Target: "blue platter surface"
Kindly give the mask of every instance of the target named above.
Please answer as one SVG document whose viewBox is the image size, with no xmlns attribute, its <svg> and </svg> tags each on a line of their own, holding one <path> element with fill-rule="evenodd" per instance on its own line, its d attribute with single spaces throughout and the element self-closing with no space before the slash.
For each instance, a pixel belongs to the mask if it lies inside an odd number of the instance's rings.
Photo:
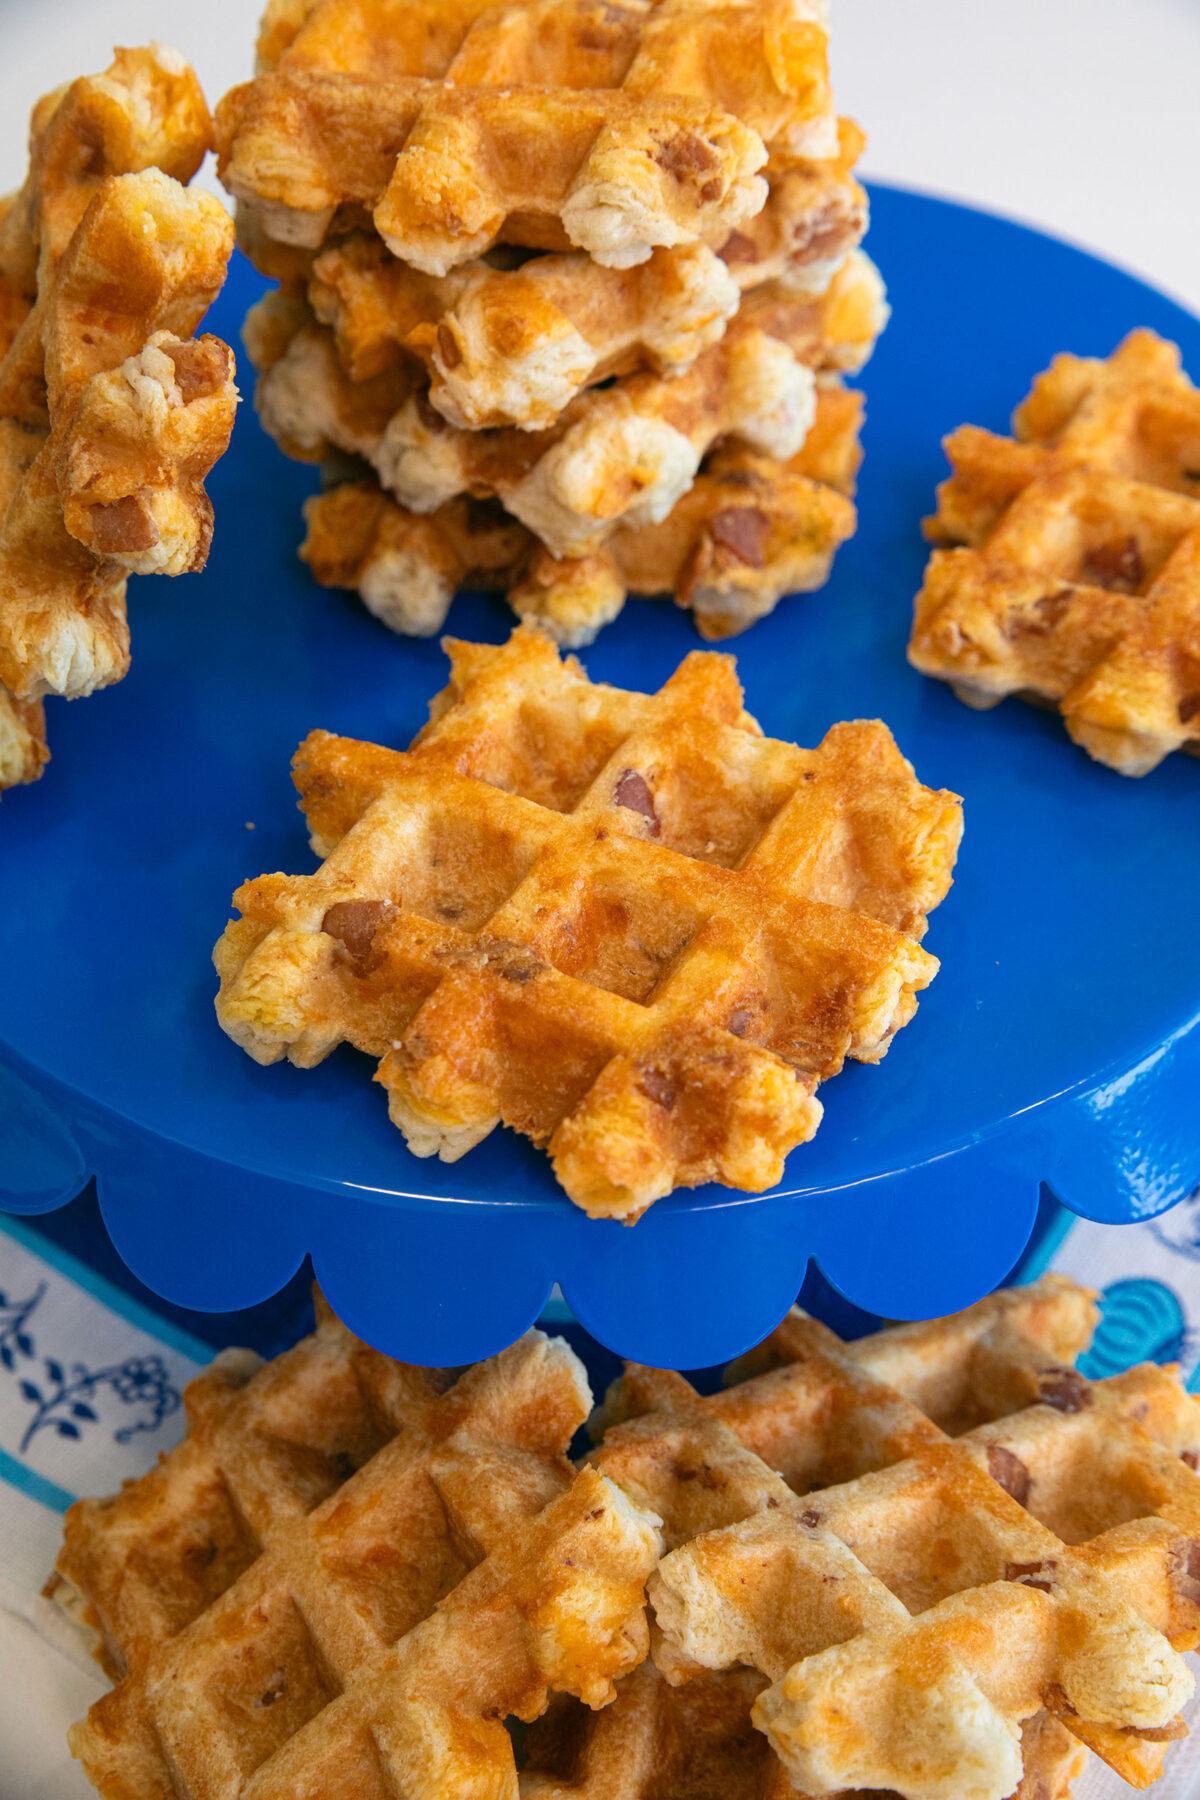
<svg viewBox="0 0 1200 1800">
<path fill-rule="evenodd" d="M 1013 702 L 980 716 L 908 668 L 903 654 L 926 551 L 919 528 L 945 470 L 940 438 L 964 420 L 998 429 L 1057 350 L 1107 355 L 1129 328 L 1147 324 L 1182 344 L 1186 364 L 1200 371 L 1200 323 L 1158 294 L 1081 252 L 1012 224 L 929 198 L 877 188 L 869 247 L 888 281 L 895 317 L 863 379 L 870 403 L 858 531 L 823 593 L 791 600 L 734 645 L 750 708 L 771 735 L 814 745 L 839 718 L 883 717 L 924 781 L 964 795 L 967 830 L 955 886 L 926 940 L 943 970 L 881 1067 L 852 1066 L 821 1091 L 827 1115 L 815 1141 L 792 1156 L 781 1189 L 760 1198 L 711 1187 L 661 1202 L 633 1229 L 588 1221 L 558 1193 L 545 1157 L 504 1131 L 452 1167 L 411 1158 L 362 1057 L 345 1049 L 315 1072 L 256 1067 L 215 1025 L 210 954 L 240 881 L 264 871 L 314 867 L 288 776 L 291 754 L 312 727 L 405 746 L 446 676 L 438 643 L 394 638 L 347 595 L 319 590 L 296 559 L 300 504 L 316 477 L 284 461 L 244 405 L 231 452 L 211 479 L 218 534 L 203 577 L 131 585 L 134 661 L 128 680 L 80 705 L 48 708 L 54 761 L 41 784 L 6 796 L 0 816 L 0 877 L 8 952 L 0 988 L 0 1206 L 31 1214 L 61 1206 L 95 1174 L 108 1231 L 134 1274 L 175 1304 L 219 1311 L 249 1306 L 280 1289 L 309 1251 L 331 1301 L 361 1335 L 414 1362 L 458 1363 L 496 1351 L 538 1315 L 556 1279 L 582 1323 L 613 1350 L 666 1366 L 722 1362 L 768 1332 L 795 1297 L 811 1258 L 854 1303 L 888 1316 L 930 1316 L 974 1301 L 1016 1263 L 1031 1231 L 1042 1181 L 1076 1212 L 1115 1223 L 1164 1211 L 1200 1180 L 1200 765 L 1180 756 L 1139 782 L 1091 763 L 1053 716 Z M 698 641 L 689 616 L 664 603 L 635 602 L 582 658 L 593 678 L 628 687 L 657 687 Z M 454 635 L 500 642 L 513 623 L 502 601 L 462 596 L 449 617 Z M 240 263 L 208 324 L 232 342 L 261 283 Z"/>
</svg>

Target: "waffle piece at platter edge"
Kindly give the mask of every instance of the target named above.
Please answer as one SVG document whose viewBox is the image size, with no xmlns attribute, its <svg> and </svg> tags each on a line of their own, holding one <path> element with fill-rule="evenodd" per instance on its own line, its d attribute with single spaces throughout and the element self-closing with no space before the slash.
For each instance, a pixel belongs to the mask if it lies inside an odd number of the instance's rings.
<svg viewBox="0 0 1200 1800">
<path fill-rule="evenodd" d="M 181 186 L 196 171 L 211 141 L 211 121 L 194 74 L 176 52 L 155 46 L 119 52 L 105 75 L 80 79 L 34 108 L 29 175 L 22 190 L 0 207 L 0 761 L 0 787 L 37 778 L 46 759 L 43 695 L 81 696 L 122 677 L 129 666 L 124 592 L 129 573 L 176 573 L 203 566 L 213 527 L 203 480 L 228 444 L 237 399 L 232 354 L 217 338 L 191 335 L 222 284 L 233 241 L 232 224 L 219 202 Z"/>
<path fill-rule="evenodd" d="M 648 1589 L 658 1625 L 652 1653 L 669 1683 L 685 1683 L 709 1670 L 751 1668 L 763 1679 L 752 1712 L 800 1796 L 886 1791 L 910 1800 L 1008 1800 L 1022 1781 L 1022 1733 L 1041 1733 L 1046 1713 L 1138 1789 L 1156 1780 L 1194 1682 L 1180 1654 L 1200 1639 L 1200 1402 L 1186 1393 L 1176 1370 L 1145 1366 L 1106 1381 L 1087 1382 L 1072 1365 L 1094 1326 L 1093 1296 L 1058 1276 L 995 1296 L 952 1320 L 893 1328 L 851 1345 L 795 1311 L 759 1354 L 730 1371 L 737 1385 L 704 1401 L 678 1376 L 630 1367 L 596 1421 L 609 1426 L 591 1461 L 634 1501 L 662 1518 L 667 1550 Z"/>
<path fill-rule="evenodd" d="M 787 1152 L 813 1135 L 822 1113 L 814 1089 L 846 1060 L 879 1061 L 938 968 L 918 941 L 950 884 L 962 824 L 958 797 L 922 788 L 882 723 L 837 724 L 815 752 L 764 738 L 747 714 L 731 658 L 694 653 L 655 697 L 595 685 L 540 632 L 522 626 L 503 648 L 448 642 L 453 678 L 408 754 L 314 732 L 297 755 L 294 773 L 322 869 L 313 877 L 265 876 L 236 894 L 240 914 L 216 948 L 221 1026 L 258 1061 L 312 1067 L 345 1040 L 377 1058 L 391 1114 L 415 1153 L 456 1160 L 503 1122 L 549 1148 L 558 1182 L 589 1214 L 633 1220 L 672 1189 L 711 1181 L 759 1192 L 779 1180 Z"/>
<path fill-rule="evenodd" d="M 656 246 L 721 241 L 765 204 L 767 157 L 825 157 L 837 152 L 823 25 L 811 0 L 662 1 L 532 0 L 523 6 L 444 5 L 442 0 L 327 0 L 302 17 L 290 42 L 267 21 L 272 68 L 225 97 L 218 112 L 222 180 L 268 234 L 286 243 L 317 247 L 340 219 L 368 216 L 392 252 L 412 266 L 440 276 L 502 240 L 555 251 L 576 246 L 613 268 L 643 262 Z"/>
<path fill-rule="evenodd" d="M 334 450 L 367 459 L 392 497 L 416 513 L 432 513 L 461 494 L 496 497 L 558 558 L 593 554 L 620 527 L 661 523 L 692 485 L 707 453 L 727 436 L 766 456 L 784 461 L 800 452 L 816 418 L 818 376 L 858 371 L 865 364 L 888 314 L 879 273 L 861 252 L 853 252 L 824 296 L 797 299 L 772 282 L 748 296 L 721 340 L 702 353 L 689 371 L 671 378 L 642 372 L 580 395 L 547 431 L 461 431 L 449 425 L 429 405 L 423 387 L 405 370 L 393 370 L 369 382 L 353 383 L 340 367 L 331 333 L 315 325 L 298 328 L 290 309 L 280 333 L 294 332 L 282 350 L 260 329 L 253 340 L 270 341 L 270 363 L 259 382 L 256 402 L 263 424 L 287 453 L 321 461 Z"/>
<path fill-rule="evenodd" d="M 968 425 L 946 440 L 954 473 L 939 491 L 939 512 L 926 528 L 936 543 L 961 547 L 934 551 L 917 605 L 909 659 L 923 672 L 947 680 L 966 703 L 985 709 L 1011 693 L 1059 708 L 1071 737 L 1094 758 L 1129 776 L 1144 775 L 1178 748 L 1200 753 L 1200 394 L 1181 371 L 1178 349 L 1147 330 L 1134 331 L 1107 362 L 1062 355 L 1039 379 L 1014 418 L 1015 442 Z"/>
<path fill-rule="evenodd" d="M 564 1453 L 592 1403 L 583 1369 L 566 1345 L 537 1333 L 461 1375 L 406 1366 L 369 1350 L 319 1305 L 317 1333 L 263 1368 L 249 1352 L 229 1352 L 187 1389 L 188 1438 L 110 1501 L 80 1501 L 69 1511 L 52 1594 L 99 1634 L 103 1664 L 117 1684 L 71 1732 L 71 1748 L 104 1800 L 233 1800 L 293 1800 L 305 1793 L 331 1800 L 445 1800 L 451 1795 L 516 1793 L 516 1774 L 505 1718 L 536 1719 L 553 1691 L 599 1707 L 646 1654 L 645 1583 L 660 1547 L 656 1526 L 593 1469 L 576 1474 Z"/>
<path fill-rule="evenodd" d="M 441 627 L 457 590 L 472 586 L 505 589 L 515 611 L 570 648 L 584 647 L 621 611 L 628 593 L 668 597 L 693 612 L 701 635 L 715 641 L 738 634 L 769 613 L 784 595 L 814 591 L 827 581 L 837 549 L 855 531 L 857 518 L 852 499 L 860 457 L 861 394 L 824 384 L 817 391 L 816 417 L 801 453 L 784 464 L 730 443 L 711 454 L 693 486 L 661 524 L 623 528 L 590 558 L 558 559 L 546 552 L 526 529 L 495 505 L 459 499 L 425 517 L 404 510 L 373 481 L 345 481 L 305 502 L 307 537 L 300 553 L 322 585 L 352 588 L 383 623 L 402 633 L 430 635 Z"/>
</svg>

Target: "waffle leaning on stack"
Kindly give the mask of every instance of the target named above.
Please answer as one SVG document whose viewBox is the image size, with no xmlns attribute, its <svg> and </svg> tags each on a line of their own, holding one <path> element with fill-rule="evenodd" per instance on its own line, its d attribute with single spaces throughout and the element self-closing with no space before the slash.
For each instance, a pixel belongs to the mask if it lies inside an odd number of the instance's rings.
<svg viewBox="0 0 1200 1800">
<path fill-rule="evenodd" d="M 37 780 L 48 757 L 43 702 L 49 696 L 77 699 L 123 678 L 130 664 L 125 588 L 130 574 L 183 574 L 205 567 L 214 515 L 203 483 L 230 441 L 238 397 L 232 352 L 217 337 L 194 335 L 223 282 L 233 243 L 233 226 L 219 201 L 187 187 L 212 143 L 212 120 L 194 72 L 178 53 L 158 44 L 118 51 L 110 68 L 45 96 L 32 111 L 29 171 L 19 192 L 0 201 L 0 789 Z"/>
<path fill-rule="evenodd" d="M 675 594 L 710 639 L 743 631 L 789 591 L 820 586 L 837 548 L 853 531 L 861 399 L 841 384 L 866 361 L 887 315 L 882 282 L 859 246 L 867 224 L 866 196 L 852 175 L 863 137 L 832 112 L 823 6 L 816 0 L 533 0 L 505 7 L 469 0 L 271 0 L 260 35 L 258 78 L 228 95 L 217 113 L 221 176 L 238 203 L 240 242 L 261 271 L 279 283 L 246 322 L 263 423 L 290 456 L 324 465 L 327 489 L 308 504 L 305 556 L 320 582 L 357 589 L 372 612 L 398 632 L 433 634 L 462 583 L 507 589 L 515 610 L 574 647 L 590 642 L 633 592 Z"/>
</svg>

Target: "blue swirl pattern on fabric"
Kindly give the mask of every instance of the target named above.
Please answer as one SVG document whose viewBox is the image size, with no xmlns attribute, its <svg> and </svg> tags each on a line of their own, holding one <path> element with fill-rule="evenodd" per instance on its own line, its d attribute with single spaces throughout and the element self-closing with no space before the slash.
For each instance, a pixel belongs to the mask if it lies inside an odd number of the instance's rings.
<svg viewBox="0 0 1200 1800">
<path fill-rule="evenodd" d="M 1134 1278 L 1114 1283 L 1104 1291 L 1101 1302 L 1102 1317 L 1090 1350 L 1079 1360 L 1080 1371 L 1090 1379 L 1100 1379 L 1117 1374 L 1140 1362 L 1174 1362 L 1182 1359 L 1187 1323 L 1185 1311 L 1179 1297 L 1163 1283 L 1150 1278 Z"/>
</svg>

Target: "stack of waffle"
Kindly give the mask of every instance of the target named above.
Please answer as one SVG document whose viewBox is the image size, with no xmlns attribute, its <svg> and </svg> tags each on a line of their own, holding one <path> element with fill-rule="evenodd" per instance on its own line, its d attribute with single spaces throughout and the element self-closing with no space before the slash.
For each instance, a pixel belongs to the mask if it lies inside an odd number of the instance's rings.
<svg viewBox="0 0 1200 1800">
<path fill-rule="evenodd" d="M 598 1449 L 575 1471 L 563 1453 L 590 1403 L 582 1370 L 568 1349 L 537 1334 L 462 1375 L 409 1368 L 369 1350 L 323 1310 L 316 1335 L 265 1368 L 236 1352 L 188 1390 L 189 1438 L 120 1496 L 74 1506 L 50 1592 L 93 1634 L 115 1687 L 72 1732 L 71 1747 L 105 1800 L 392 1800 L 805 1800 L 1064 1800 L 1090 1749 L 1138 1789 L 1160 1774 L 1193 1683 L 1179 1654 L 1200 1637 L 1200 1407 L 1173 1371 L 1147 1367 L 1091 1384 L 1073 1368 L 1096 1319 L 1092 1295 L 1057 1276 L 932 1324 L 896 1327 L 848 1346 L 798 1311 L 707 1400 L 678 1376 L 632 1366 L 592 1423 Z"/>
<path fill-rule="evenodd" d="M 851 173 L 863 139 L 832 111 L 821 0 L 311 0 L 271 0 L 259 40 L 259 76 L 227 96 L 217 115 L 222 177 L 238 203 L 240 242 L 276 287 L 246 324 L 263 423 L 289 455 L 324 465 L 326 490 L 308 505 L 305 557 L 321 582 L 353 588 L 393 630 L 434 633 L 460 584 L 501 587 L 517 610 L 572 646 L 588 643 L 633 592 L 675 595 L 710 639 L 744 630 L 789 591 L 820 586 L 853 526 L 861 401 L 841 381 L 863 365 L 887 316 L 881 279 L 861 250 L 867 199 Z"/>
</svg>

